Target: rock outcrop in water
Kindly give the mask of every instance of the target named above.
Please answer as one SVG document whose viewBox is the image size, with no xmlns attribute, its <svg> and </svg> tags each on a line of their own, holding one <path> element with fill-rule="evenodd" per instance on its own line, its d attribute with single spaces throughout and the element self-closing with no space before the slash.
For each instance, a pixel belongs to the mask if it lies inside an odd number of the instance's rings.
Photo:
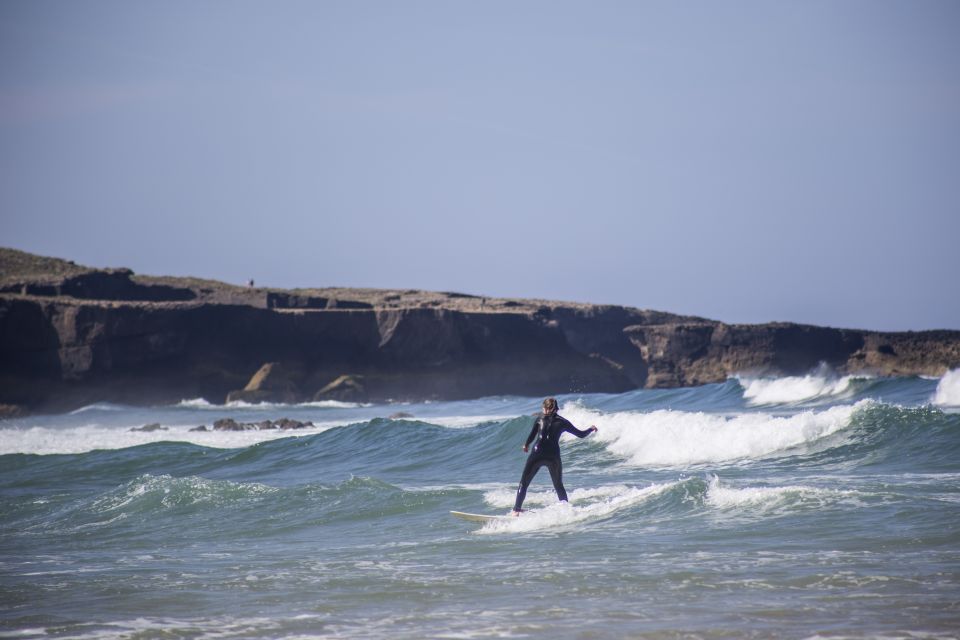
<svg viewBox="0 0 960 640">
<path fill-rule="evenodd" d="M 138 276 L 126 269 L 99 270 L 8 249 L 0 249 L 0 402 L 8 412 L 67 409 L 103 400 L 135 404 L 172 402 L 202 396 L 210 401 L 289 402 L 329 400 L 368 401 L 466 398 L 502 394 L 540 395 L 573 392 L 621 392 L 636 388 L 685 386 L 721 381 L 733 373 L 801 374 L 824 362 L 840 372 L 939 375 L 960 364 L 960 331 L 884 333 L 787 324 L 731 325 L 707 319 L 616 306 L 489 298 L 453 293 L 329 288 L 291 291 L 235 286 L 207 280 Z"/>
</svg>

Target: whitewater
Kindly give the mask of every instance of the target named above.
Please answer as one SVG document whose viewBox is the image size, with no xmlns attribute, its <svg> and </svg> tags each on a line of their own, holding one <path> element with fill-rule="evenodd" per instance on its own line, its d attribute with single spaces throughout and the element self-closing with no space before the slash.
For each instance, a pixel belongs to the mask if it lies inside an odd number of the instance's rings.
<svg viewBox="0 0 960 640">
<path fill-rule="evenodd" d="M 159 408 L 96 404 L 69 413 L 0 420 L 0 638 L 956 638 L 960 629 L 960 370 L 937 379 L 837 376 L 821 368 L 804 376 L 772 378 L 742 376 L 696 388 L 560 396 L 561 413 L 579 427 L 598 426 L 597 435 L 563 440 L 564 480 L 571 502 L 558 503 L 545 470 L 532 483 L 522 517 L 479 525 L 450 518 L 449 510 L 503 514 L 510 510 L 524 459 L 521 447 L 543 398 L 499 397 L 466 401 L 375 405 L 339 403 L 217 405 L 196 397 Z M 223 417 L 246 423 L 285 417 L 314 423 L 304 430 L 194 431 Z"/>
</svg>

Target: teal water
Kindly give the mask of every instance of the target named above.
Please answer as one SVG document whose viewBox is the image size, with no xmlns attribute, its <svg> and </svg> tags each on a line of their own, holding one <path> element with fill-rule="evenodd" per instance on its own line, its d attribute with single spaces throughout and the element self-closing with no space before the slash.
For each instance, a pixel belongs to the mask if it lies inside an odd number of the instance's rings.
<svg viewBox="0 0 960 640">
<path fill-rule="evenodd" d="M 561 414 L 582 428 L 595 424 L 600 432 L 591 438 L 563 440 L 564 477 L 571 504 L 558 505 L 545 470 L 533 482 L 522 518 L 480 526 L 451 518 L 448 511 L 508 512 L 524 459 L 521 448 L 541 399 L 512 397 L 410 405 L 213 406 L 199 400 L 151 409 L 98 404 L 69 414 L 0 421 L 0 636 L 74 638 L 745 638 L 953 638 L 960 629 L 960 395 L 956 378 L 839 378 L 821 371 L 802 378 L 738 379 L 699 388 L 561 397 Z M 292 432 L 197 433 L 188 429 L 224 417 L 247 421 L 288 417 L 315 422 L 314 429 Z M 144 433 L 129 429 L 156 421 L 166 430 Z M 388 419 L 399 410 L 413 417 Z"/>
</svg>

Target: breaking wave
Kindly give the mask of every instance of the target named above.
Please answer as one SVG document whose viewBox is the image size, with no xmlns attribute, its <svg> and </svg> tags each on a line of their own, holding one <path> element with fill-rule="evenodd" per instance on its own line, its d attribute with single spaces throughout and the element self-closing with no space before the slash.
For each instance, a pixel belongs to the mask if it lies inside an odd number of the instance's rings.
<svg viewBox="0 0 960 640">
<path fill-rule="evenodd" d="M 649 412 L 626 412 L 603 414 L 574 403 L 564 408 L 564 415 L 576 424 L 598 426 L 597 436 L 610 452 L 626 460 L 629 464 L 647 467 L 669 467 L 705 464 L 788 455 L 798 447 L 811 444 L 848 427 L 852 417 L 857 411 L 872 405 L 873 401 L 865 400 L 852 405 L 837 406 L 821 411 L 810 410 L 787 416 L 780 416 L 764 413 L 743 413 L 729 416 L 700 412 L 688 412 L 663 409 Z"/>
<path fill-rule="evenodd" d="M 850 376 L 836 377 L 822 371 L 806 375 L 775 378 L 764 378 L 738 377 L 737 379 L 743 389 L 743 395 L 748 404 L 755 406 L 802 403 L 820 399 L 835 399 L 852 396 L 855 390 L 855 381 L 864 380 L 863 376 Z"/>
<path fill-rule="evenodd" d="M 960 406 L 960 369 L 956 369 L 947 372 L 940 380 L 938 384 L 932 400 L 934 405 L 954 407 Z"/>
</svg>

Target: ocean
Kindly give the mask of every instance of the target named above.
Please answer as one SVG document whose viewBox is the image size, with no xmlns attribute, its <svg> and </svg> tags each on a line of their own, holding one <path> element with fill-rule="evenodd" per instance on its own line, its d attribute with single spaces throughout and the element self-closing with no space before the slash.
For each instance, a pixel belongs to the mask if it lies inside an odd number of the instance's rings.
<svg viewBox="0 0 960 640">
<path fill-rule="evenodd" d="M 521 448 L 542 398 L 510 397 L 414 404 L 213 405 L 199 399 L 150 408 L 97 404 L 66 414 L 0 421 L 0 638 L 956 638 L 960 633 L 960 371 L 939 379 L 844 377 L 821 371 L 794 378 L 737 378 L 697 388 L 560 396 L 561 414 L 583 429 L 596 424 L 599 433 L 584 439 L 563 437 L 564 479 L 571 503 L 558 503 L 545 469 L 533 481 L 522 517 L 480 525 L 452 518 L 449 510 L 507 514 L 525 460 Z M 298 431 L 190 432 L 226 416 L 245 423 L 285 417 L 315 423 Z M 153 422 L 162 426 L 150 432 L 130 430 Z"/>
</svg>

